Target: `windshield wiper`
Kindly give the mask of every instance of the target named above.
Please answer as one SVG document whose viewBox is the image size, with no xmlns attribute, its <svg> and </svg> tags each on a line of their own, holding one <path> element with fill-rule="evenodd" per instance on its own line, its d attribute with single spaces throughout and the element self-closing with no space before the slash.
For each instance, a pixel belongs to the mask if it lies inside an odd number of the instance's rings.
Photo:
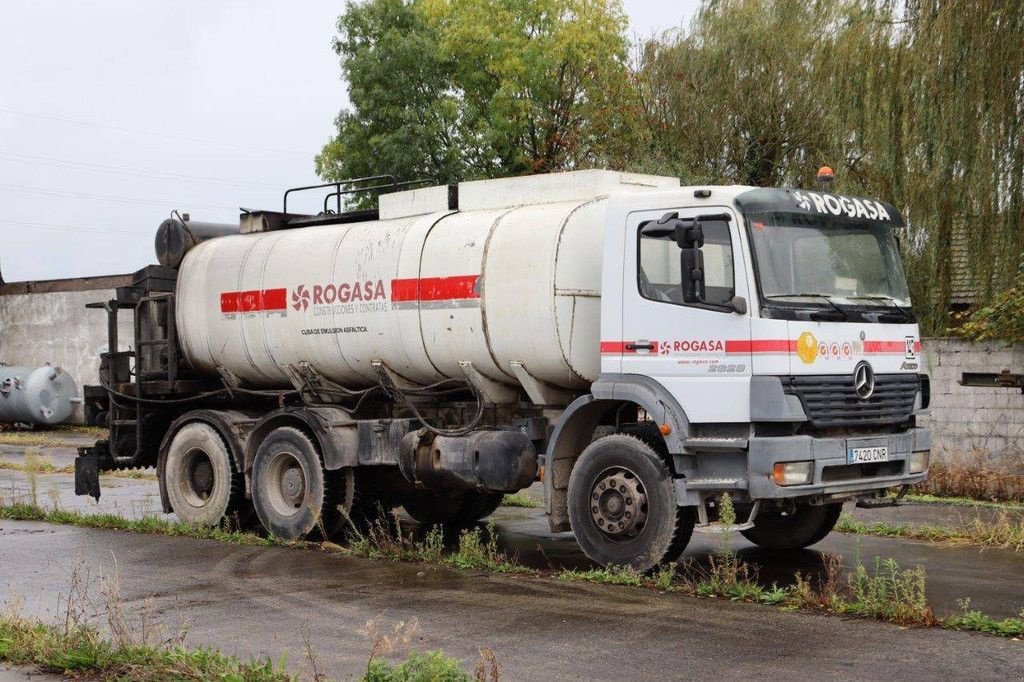
<svg viewBox="0 0 1024 682">
<path fill-rule="evenodd" d="M 828 295 L 819 293 L 793 293 L 789 294 L 782 294 L 768 295 L 764 296 L 765 299 L 770 300 L 805 297 L 817 298 L 825 301 L 841 315 L 844 320 L 850 320 L 848 314 L 833 301 Z"/>
<path fill-rule="evenodd" d="M 894 298 L 884 295 L 861 295 L 859 296 L 849 296 L 849 299 L 858 300 L 881 301 L 890 304 L 892 308 L 902 315 L 903 319 L 907 321 L 912 320 L 912 314 L 898 303 Z"/>
</svg>

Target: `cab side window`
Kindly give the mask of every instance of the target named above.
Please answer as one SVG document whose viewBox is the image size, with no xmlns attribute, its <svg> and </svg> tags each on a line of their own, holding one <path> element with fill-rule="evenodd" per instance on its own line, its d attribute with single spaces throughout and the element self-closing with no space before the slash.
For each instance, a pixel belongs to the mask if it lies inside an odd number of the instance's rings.
<svg viewBox="0 0 1024 682">
<path fill-rule="evenodd" d="M 680 250 L 673 235 L 651 236 L 640 232 L 639 239 L 638 283 L 641 296 L 651 300 L 683 305 L 680 257 Z M 732 301 L 735 294 L 734 263 L 732 245 L 728 224 L 724 222 L 712 222 L 705 225 L 704 234 L 704 243 L 701 248 L 704 264 L 705 304 L 724 305 Z"/>
</svg>

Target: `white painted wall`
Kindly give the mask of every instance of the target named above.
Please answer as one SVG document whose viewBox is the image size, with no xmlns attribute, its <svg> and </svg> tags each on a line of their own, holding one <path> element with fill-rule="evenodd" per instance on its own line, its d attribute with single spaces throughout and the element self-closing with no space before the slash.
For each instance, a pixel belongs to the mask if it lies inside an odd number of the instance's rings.
<svg viewBox="0 0 1024 682">
<path fill-rule="evenodd" d="M 996 373 L 1007 370 L 1013 373 L 1024 373 L 1024 346 L 1010 346 L 1000 343 L 974 343 L 952 338 L 933 338 L 923 340 L 923 362 L 925 371 L 930 375 L 932 400 L 929 417 L 923 422 L 932 429 L 933 452 L 941 458 L 976 452 L 997 460 L 1020 461 L 1024 448 L 1024 394 L 1018 388 L 989 388 L 962 386 L 959 382 L 964 372 Z"/>
</svg>

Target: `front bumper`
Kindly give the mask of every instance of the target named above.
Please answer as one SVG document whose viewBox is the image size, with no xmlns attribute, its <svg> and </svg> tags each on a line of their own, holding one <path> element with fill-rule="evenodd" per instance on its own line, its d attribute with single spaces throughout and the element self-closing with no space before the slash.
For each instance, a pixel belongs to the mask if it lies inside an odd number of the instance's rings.
<svg viewBox="0 0 1024 682">
<path fill-rule="evenodd" d="M 809 436 L 765 437 L 753 438 L 749 441 L 748 458 L 748 492 L 751 499 L 779 499 L 821 496 L 839 496 L 873 492 L 889 488 L 918 483 L 926 479 L 928 471 L 910 475 L 910 456 L 912 452 L 930 451 L 930 430 L 923 428 L 914 428 L 904 432 L 873 437 L 823 438 Z M 785 486 L 776 485 L 771 476 L 775 463 L 809 461 L 813 462 L 813 474 L 809 484 Z M 851 447 L 872 447 L 887 446 L 889 454 L 888 462 L 877 464 L 847 464 L 847 450 Z"/>
</svg>

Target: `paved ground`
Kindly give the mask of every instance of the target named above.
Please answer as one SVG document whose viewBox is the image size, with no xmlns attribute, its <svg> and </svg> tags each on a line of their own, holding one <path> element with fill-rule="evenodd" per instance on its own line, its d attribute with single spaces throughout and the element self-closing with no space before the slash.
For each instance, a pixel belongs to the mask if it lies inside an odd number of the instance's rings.
<svg viewBox="0 0 1024 682">
<path fill-rule="evenodd" d="M 22 595 L 27 612 L 54 616 L 77 556 L 96 574 L 119 569 L 127 608 L 139 614 L 148 598 L 153 612 L 167 624 L 188 622 L 191 643 L 206 643 L 244 655 L 289 653 L 293 666 L 302 667 L 301 652 L 307 636 L 332 676 L 358 675 L 370 648 L 358 631 L 367 620 L 380 616 L 386 624 L 417 617 L 421 627 L 416 649 L 441 648 L 472 661 L 479 645 L 495 649 L 509 679 L 568 678 L 600 679 L 710 677 L 714 678 L 793 677 L 876 679 L 883 676 L 1024 679 L 1024 643 L 984 636 L 929 630 L 905 630 L 890 625 L 711 600 L 698 600 L 637 589 L 561 583 L 547 579 L 498 576 L 433 567 L 375 562 L 304 550 L 240 547 L 220 543 L 90 530 L 23 522 L 0 522 L 0 598 Z M 772 555 L 738 541 L 742 557 L 758 568 L 761 581 L 785 583 L 797 569 L 812 573 L 821 569 L 823 552 L 841 553 L 848 566 L 856 557 L 893 556 L 906 566 L 926 566 L 931 600 L 942 612 L 955 609 L 958 597 L 970 596 L 974 606 L 997 616 L 1016 615 L 1024 606 L 1024 556 L 1009 552 L 833 534 L 814 549 L 792 555 Z M 549 534 L 540 509 L 501 508 L 495 518 L 503 546 L 527 564 L 540 567 L 589 566 L 569 534 Z M 157 505 L 154 481 L 111 479 L 99 507 L 132 515 Z M 857 513 L 866 519 L 938 521 L 952 513 L 954 520 L 977 513 L 967 508 L 917 507 Z M 70 476 L 39 476 L 36 485 L 41 504 L 49 502 L 45 492 L 53 487 L 62 506 L 94 504 L 70 494 Z M 699 564 L 719 539 L 698 533 L 683 559 Z M 8 496 L 28 485 L 22 474 L 0 470 L 0 493 Z M 4 446 L 0 459 L 13 459 L 17 453 Z M 57 465 L 74 451 L 52 456 Z"/>
</svg>

